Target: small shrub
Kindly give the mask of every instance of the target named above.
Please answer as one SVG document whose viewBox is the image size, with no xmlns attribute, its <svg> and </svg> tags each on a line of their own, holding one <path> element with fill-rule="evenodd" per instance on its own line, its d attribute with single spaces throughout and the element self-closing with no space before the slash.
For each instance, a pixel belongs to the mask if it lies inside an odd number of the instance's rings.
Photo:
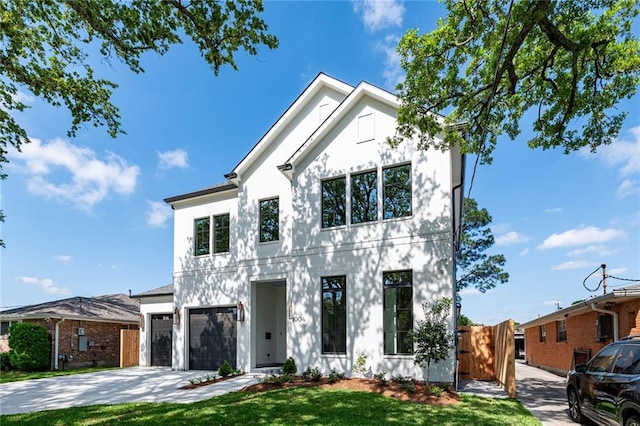
<svg viewBox="0 0 640 426">
<path fill-rule="evenodd" d="M 50 369 L 51 344 L 50 346 L 49 334 L 44 326 L 28 323 L 14 323 L 10 326 L 9 333 L 9 345 L 11 349 L 9 353 L 9 358 L 11 366 L 22 371 L 44 371 Z"/>
<path fill-rule="evenodd" d="M 282 369 L 283 374 L 291 375 L 295 375 L 297 372 L 297 367 L 295 362 L 293 358 L 291 357 L 290 357 L 285 360 Z"/>
<path fill-rule="evenodd" d="M 12 368 L 8 352 L 2 352 L 4 353 L 0 353 L 0 371 L 6 372 L 12 370 Z"/>
<path fill-rule="evenodd" d="M 320 371 L 317 367 L 311 368 L 312 367 L 307 367 L 307 368 L 302 374 L 304 381 L 309 382 L 311 381 L 316 382 L 320 381 L 322 377 L 322 373 Z"/>
<path fill-rule="evenodd" d="M 345 374 L 344 372 L 339 372 L 334 369 L 332 369 L 328 375 L 328 382 L 330 383 L 334 383 L 344 378 Z"/>
<path fill-rule="evenodd" d="M 218 375 L 222 376 L 220 377 L 225 377 L 233 373 L 233 369 L 229 362 L 225 359 L 224 361 L 218 370 Z"/>
<path fill-rule="evenodd" d="M 374 378 L 382 385 L 387 385 L 386 372 L 382 371 L 384 372 L 379 372 L 374 374 Z"/>
<path fill-rule="evenodd" d="M 445 394 L 447 390 L 445 387 L 438 385 L 432 385 L 428 387 L 428 389 L 429 393 L 434 396 L 438 398 L 439 398 Z"/>
<path fill-rule="evenodd" d="M 410 376 L 403 376 L 399 374 L 398 375 L 392 376 L 391 380 L 394 382 L 399 383 L 401 386 L 403 388 L 411 393 L 414 393 L 416 389 L 414 379 Z"/>
<path fill-rule="evenodd" d="M 353 373 L 359 375 L 363 377 L 365 377 L 367 373 L 367 367 L 366 365 L 367 357 L 364 351 L 359 351 L 358 354 L 356 361 L 354 362 L 353 369 Z"/>
<path fill-rule="evenodd" d="M 190 384 L 195 385 L 202 383 L 202 378 L 198 377 L 194 377 L 194 378 L 189 379 Z"/>
<path fill-rule="evenodd" d="M 265 376 L 259 381 L 262 383 L 268 383 L 276 385 L 281 386 L 285 383 L 294 382 L 294 376 L 289 374 L 283 374 L 285 373 L 277 375 L 273 374 Z"/>
</svg>

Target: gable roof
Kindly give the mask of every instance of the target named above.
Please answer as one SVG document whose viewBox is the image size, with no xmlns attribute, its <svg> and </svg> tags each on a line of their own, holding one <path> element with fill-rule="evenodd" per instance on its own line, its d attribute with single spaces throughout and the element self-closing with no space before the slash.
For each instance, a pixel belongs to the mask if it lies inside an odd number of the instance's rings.
<svg viewBox="0 0 640 426">
<path fill-rule="evenodd" d="M 95 297 L 75 297 L 7 310 L 0 312 L 0 319 L 7 320 L 53 318 L 60 318 L 102 322 L 137 323 L 139 318 L 139 301 L 131 298 L 124 294 L 114 294 Z"/>
<path fill-rule="evenodd" d="M 173 204 L 176 202 L 199 197 L 203 197 L 209 195 L 237 189 L 236 185 L 232 183 L 224 182 L 226 183 L 217 184 L 207 188 L 188 193 L 166 198 L 163 201 L 168 204 L 170 204 L 173 209 Z"/>
<path fill-rule="evenodd" d="M 162 286 L 157 288 L 140 293 L 136 295 L 132 295 L 131 298 L 139 299 L 142 298 L 160 296 L 173 295 L 174 289 L 173 283 L 168 285 Z"/>
<path fill-rule="evenodd" d="M 623 302 L 635 299 L 640 299 L 640 284 L 636 284 L 625 287 L 614 289 L 609 293 L 599 296 L 593 296 L 581 302 L 572 305 L 566 308 L 558 310 L 546 315 L 542 316 L 519 325 L 518 328 L 523 329 L 531 328 L 552 322 L 566 319 L 568 316 L 582 314 L 594 311 L 591 306 L 593 305 L 600 308 L 610 303 Z"/>
<path fill-rule="evenodd" d="M 302 110 L 306 107 L 308 102 L 323 88 L 330 88 L 346 96 L 353 91 L 353 86 L 320 72 L 316 77 L 296 99 L 245 156 L 232 171 L 224 176 L 231 182 L 237 184 L 241 179 L 242 174 L 252 165 L 269 146 L 271 143 Z"/>
</svg>

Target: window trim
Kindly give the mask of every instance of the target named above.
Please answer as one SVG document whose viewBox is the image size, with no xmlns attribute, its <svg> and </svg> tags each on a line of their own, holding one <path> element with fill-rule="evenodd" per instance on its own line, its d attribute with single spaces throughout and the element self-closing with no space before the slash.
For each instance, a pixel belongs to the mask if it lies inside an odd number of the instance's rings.
<svg viewBox="0 0 640 426">
<path fill-rule="evenodd" d="M 564 319 L 556 321 L 556 338 L 557 336 L 556 342 L 567 342 L 567 330 L 566 319 Z"/>
<path fill-rule="evenodd" d="M 213 215 L 212 226 L 212 243 L 213 251 L 212 249 L 213 254 L 224 254 L 230 252 L 230 246 L 231 220 L 230 213 L 223 213 L 221 214 Z M 216 234 L 217 228 L 216 219 L 226 217 L 227 217 L 227 225 L 226 230 L 227 228 L 226 234 L 227 233 L 226 237 L 227 241 L 226 250 L 218 251 L 217 246 L 218 239 Z"/>
<path fill-rule="evenodd" d="M 348 319 L 347 306 L 347 275 L 332 275 L 330 276 L 322 276 L 320 281 L 321 299 L 322 306 L 321 307 L 321 355 L 347 355 L 347 323 Z M 344 334 L 344 352 L 338 351 L 325 351 L 324 337 L 325 333 L 325 328 L 324 324 L 325 322 L 324 297 L 325 293 L 332 293 L 332 300 L 335 300 L 335 294 L 341 292 L 341 299 L 344 300 L 344 330 L 336 332 L 335 328 L 331 332 L 335 334 Z M 333 289 L 325 289 L 324 284 L 325 280 L 339 279 L 343 280 L 342 284 L 343 286 L 341 290 Z"/>
<path fill-rule="evenodd" d="M 211 254 L 211 216 L 202 216 L 204 217 L 194 218 L 193 227 L 194 225 L 193 231 L 194 239 L 193 244 L 193 248 L 194 256 L 197 257 L 207 256 Z M 198 225 L 198 221 L 202 221 L 204 220 L 208 220 L 207 235 L 207 253 L 198 254 L 198 244 L 199 240 Z"/>
<path fill-rule="evenodd" d="M 378 168 L 366 170 L 348 174 L 350 186 L 349 187 L 350 192 L 349 197 L 350 204 L 348 209 L 350 214 L 349 223 L 354 226 L 378 222 L 380 217 L 379 204 L 380 197 L 379 186 L 379 175 Z M 375 199 L 373 205 L 374 213 L 375 217 L 370 220 L 365 220 L 358 222 L 354 222 L 354 206 L 356 205 L 355 200 L 354 187 L 355 189 L 354 178 L 374 173 L 375 175 Z"/>
<path fill-rule="evenodd" d="M 347 203 L 349 198 L 347 196 L 348 191 L 347 184 L 349 181 L 347 178 L 347 173 L 320 180 L 320 226 L 322 230 L 341 228 L 347 227 L 348 221 L 348 213 L 349 209 Z M 342 216 L 343 223 L 339 224 L 335 224 L 335 219 L 332 223 L 325 226 L 324 215 L 325 217 L 325 208 L 324 185 L 326 182 L 342 180 L 344 181 L 344 187 L 343 200 L 343 218 Z"/>
<path fill-rule="evenodd" d="M 280 241 L 280 212 L 279 195 L 274 197 L 266 198 L 258 200 L 258 211 L 259 215 L 258 222 L 258 239 L 261 244 L 268 243 L 275 243 Z M 263 203 L 271 202 L 272 201 L 277 201 L 277 230 L 276 228 L 277 233 L 276 238 L 267 240 L 263 240 L 263 220 L 262 207 Z"/>
<path fill-rule="evenodd" d="M 410 310 L 410 318 L 411 330 L 414 330 L 414 309 L 413 305 L 414 299 L 414 278 L 413 269 L 399 269 L 397 270 L 391 270 L 383 271 L 382 275 L 383 295 L 382 293 L 383 301 L 382 306 L 383 312 L 383 316 L 382 320 L 383 324 L 382 328 L 383 334 L 383 356 L 413 356 L 413 347 L 410 348 L 408 352 L 398 352 L 397 341 L 395 345 L 397 351 L 393 353 L 386 353 L 386 335 L 388 331 L 385 326 L 386 322 L 386 315 L 388 311 L 386 304 L 386 289 L 411 288 L 411 300 L 409 304 L 409 309 L 404 310 Z M 390 285 L 385 284 L 385 275 L 396 273 L 403 273 L 407 271 L 410 275 L 410 282 L 405 281 L 397 283 L 389 284 Z M 395 337 L 393 338 L 397 339 L 399 331 L 396 324 L 394 331 Z M 400 331 L 403 333 L 408 333 L 408 331 Z"/>
<path fill-rule="evenodd" d="M 546 343 L 547 332 L 546 331 L 546 324 L 543 324 L 539 326 L 539 331 L 540 335 L 539 340 L 541 343 Z"/>
</svg>

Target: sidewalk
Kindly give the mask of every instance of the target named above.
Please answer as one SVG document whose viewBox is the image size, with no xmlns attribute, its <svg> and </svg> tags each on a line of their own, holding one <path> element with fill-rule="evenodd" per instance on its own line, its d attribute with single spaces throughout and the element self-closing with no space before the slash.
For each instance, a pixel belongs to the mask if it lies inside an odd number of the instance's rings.
<svg viewBox="0 0 640 426">
<path fill-rule="evenodd" d="M 566 426 L 575 425 L 568 415 L 568 407 L 565 388 L 566 379 L 541 369 L 524 364 L 522 361 L 516 361 L 516 398 L 535 416 L 541 421 L 544 426 Z"/>
</svg>

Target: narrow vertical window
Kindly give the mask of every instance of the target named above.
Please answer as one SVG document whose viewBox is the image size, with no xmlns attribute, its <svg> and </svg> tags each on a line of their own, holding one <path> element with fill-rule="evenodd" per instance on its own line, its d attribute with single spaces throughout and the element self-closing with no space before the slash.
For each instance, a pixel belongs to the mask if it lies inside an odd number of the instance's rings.
<svg viewBox="0 0 640 426">
<path fill-rule="evenodd" d="M 557 331 L 557 342 L 563 342 L 567 341 L 567 337 L 566 320 L 559 320 L 561 321 L 556 321 Z"/>
<path fill-rule="evenodd" d="M 546 325 L 544 324 L 542 326 L 541 324 L 539 330 L 540 334 L 540 342 L 546 342 Z"/>
<path fill-rule="evenodd" d="M 373 221 L 377 221 L 378 212 L 377 189 L 377 171 L 363 173 L 351 175 L 351 223 L 354 224 Z"/>
<path fill-rule="evenodd" d="M 208 216 L 207 218 L 195 219 L 195 226 L 194 251 L 196 256 L 206 255 L 210 253 L 210 219 Z"/>
<path fill-rule="evenodd" d="M 346 353 L 346 276 L 334 276 L 332 277 L 322 277 L 322 331 L 323 353 L 331 353 L 342 354 Z"/>
<path fill-rule="evenodd" d="M 408 354 L 412 353 L 412 344 L 410 338 L 410 333 L 413 328 L 413 323 L 412 308 L 413 304 L 412 291 L 412 270 L 401 271 L 383 272 L 384 301 L 383 302 L 384 354 Z"/>
<path fill-rule="evenodd" d="M 260 242 L 264 242 L 279 241 L 279 198 L 274 198 L 272 199 L 260 201 Z"/>
<path fill-rule="evenodd" d="M 229 214 L 223 214 L 225 215 L 214 216 L 214 253 L 220 253 L 229 252 L 229 218 L 230 218 Z"/>
<path fill-rule="evenodd" d="M 346 179 L 343 177 L 322 181 L 322 228 L 326 228 L 345 225 L 346 223 Z"/>
<path fill-rule="evenodd" d="M 411 171 L 411 164 L 392 167 L 383 169 L 383 183 L 384 187 L 383 204 L 384 219 L 396 218 L 412 215 L 412 194 Z"/>
</svg>

